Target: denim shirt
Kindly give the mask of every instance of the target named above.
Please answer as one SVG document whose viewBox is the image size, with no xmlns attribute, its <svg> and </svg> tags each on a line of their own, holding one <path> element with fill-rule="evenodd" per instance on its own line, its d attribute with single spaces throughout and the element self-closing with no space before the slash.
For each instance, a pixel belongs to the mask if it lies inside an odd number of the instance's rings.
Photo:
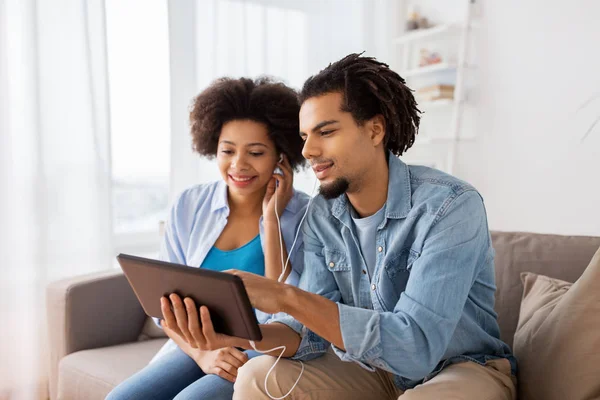
<svg viewBox="0 0 600 400">
<path fill-rule="evenodd" d="M 337 303 L 340 327 L 345 350 L 332 346 L 341 360 L 357 362 L 366 369 L 380 368 L 395 374 L 395 385 L 404 391 L 430 379 L 449 364 L 468 360 L 483 364 L 489 359 L 508 358 L 516 375 L 516 362 L 508 345 L 499 339 L 499 328 L 494 307 L 495 282 L 493 249 L 482 198 L 472 186 L 440 171 L 422 166 L 408 166 L 390 152 L 388 194 L 385 206 L 385 217 L 376 230 L 376 262 L 373 278 L 369 281 L 351 216 L 352 207 L 345 195 L 329 201 L 320 196 L 314 199 L 303 227 L 304 241 L 304 269 L 298 288 L 321 295 Z M 302 339 L 294 359 L 308 360 L 319 356 L 327 350 L 329 343 L 288 315 L 279 314 L 268 322 L 284 323 L 300 334 Z"/>
<path fill-rule="evenodd" d="M 196 185 L 182 192 L 175 201 L 170 212 L 159 254 L 159 260 L 195 267 L 200 267 L 208 253 L 225 228 L 229 214 L 226 183 L 222 181 L 217 181 L 212 183 Z M 288 252 L 292 269 L 286 280 L 288 284 L 297 285 L 301 273 L 303 269 L 303 234 L 299 234 L 294 249 L 289 252 L 307 207 L 310 197 L 303 192 L 294 190 L 293 196 L 287 205 L 280 217 L 282 236 Z M 170 339 L 153 359 L 154 360 L 177 347 Z M 259 322 L 265 322 L 273 316 L 256 309 L 256 315 Z M 259 221 L 259 231 L 263 252 L 265 238 L 263 220 L 262 216 Z M 160 327 L 158 318 L 153 318 L 154 322 Z"/>
</svg>

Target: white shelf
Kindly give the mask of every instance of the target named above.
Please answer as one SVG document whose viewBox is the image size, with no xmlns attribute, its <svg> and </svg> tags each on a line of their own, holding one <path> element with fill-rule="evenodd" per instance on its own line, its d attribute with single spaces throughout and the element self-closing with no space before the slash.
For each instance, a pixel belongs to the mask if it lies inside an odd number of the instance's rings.
<svg viewBox="0 0 600 400">
<path fill-rule="evenodd" d="M 399 74 L 403 77 L 412 77 L 417 76 L 439 72 L 448 71 L 457 68 L 457 65 L 453 64 L 445 63 L 436 63 L 438 64 L 429 65 L 424 67 L 420 67 L 409 70 L 404 71 Z"/>
<path fill-rule="evenodd" d="M 399 44 L 403 44 L 416 41 L 429 40 L 439 36 L 459 33 L 464 27 L 459 24 L 442 24 L 430 28 L 414 30 L 407 32 L 401 36 L 394 39 L 394 43 Z"/>
</svg>

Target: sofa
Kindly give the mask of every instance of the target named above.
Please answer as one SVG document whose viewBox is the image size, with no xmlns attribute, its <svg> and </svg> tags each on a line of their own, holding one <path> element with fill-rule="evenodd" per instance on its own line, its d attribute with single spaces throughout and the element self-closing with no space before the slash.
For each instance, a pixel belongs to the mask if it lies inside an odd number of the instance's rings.
<svg viewBox="0 0 600 400">
<path fill-rule="evenodd" d="M 73 399 L 102 400 L 113 387 L 146 365 L 165 342 L 165 338 L 150 338 L 146 335 L 142 335 L 147 319 L 134 294 L 121 271 L 109 271 L 51 283 L 47 288 L 47 311 L 49 334 L 50 371 L 49 392 L 50 399 L 68 400 Z M 511 232 L 492 232 L 493 245 L 496 251 L 496 308 L 502 339 L 511 346 L 519 318 L 520 305 L 523 292 L 521 272 L 532 272 L 574 283 L 585 269 L 595 252 L 600 246 L 600 237 L 566 236 Z"/>
</svg>

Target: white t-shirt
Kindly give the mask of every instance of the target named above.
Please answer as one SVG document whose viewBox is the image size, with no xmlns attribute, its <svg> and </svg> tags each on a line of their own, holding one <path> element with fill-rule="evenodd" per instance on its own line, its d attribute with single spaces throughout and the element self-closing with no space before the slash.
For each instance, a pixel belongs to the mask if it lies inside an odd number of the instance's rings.
<svg viewBox="0 0 600 400">
<path fill-rule="evenodd" d="M 368 217 L 360 218 L 356 212 L 352 209 L 352 217 L 358 237 L 363 258 L 368 270 L 369 278 L 372 278 L 376 262 L 376 234 L 377 228 L 383 220 L 385 215 L 385 203 L 382 208 L 374 214 Z"/>
</svg>

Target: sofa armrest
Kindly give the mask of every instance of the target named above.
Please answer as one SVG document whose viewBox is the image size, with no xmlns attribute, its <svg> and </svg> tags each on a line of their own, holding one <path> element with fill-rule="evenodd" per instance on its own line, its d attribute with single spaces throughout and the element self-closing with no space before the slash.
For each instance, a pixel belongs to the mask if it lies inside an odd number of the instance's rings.
<svg viewBox="0 0 600 400">
<path fill-rule="evenodd" d="M 118 270 L 114 270 L 77 277 L 50 283 L 46 291 L 46 302 L 50 363 L 50 396 L 55 399 L 58 376 L 58 364 L 64 356 L 82 350 L 102 347 L 136 341 L 139 335 L 145 320 L 145 314 L 122 272 Z"/>
</svg>

